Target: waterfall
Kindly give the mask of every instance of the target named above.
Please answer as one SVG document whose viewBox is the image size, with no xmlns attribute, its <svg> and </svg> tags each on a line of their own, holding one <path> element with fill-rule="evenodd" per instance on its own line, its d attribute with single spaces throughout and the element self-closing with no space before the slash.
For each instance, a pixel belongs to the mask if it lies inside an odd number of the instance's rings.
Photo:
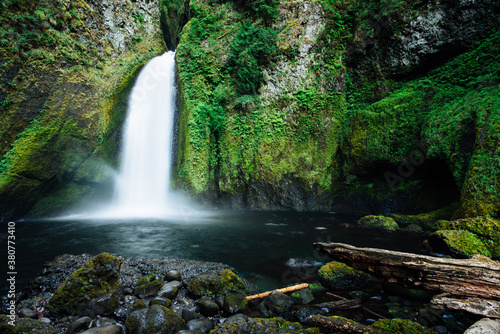
<svg viewBox="0 0 500 334">
<path fill-rule="evenodd" d="M 173 164 L 174 123 L 176 108 L 175 66 L 175 52 L 170 51 L 149 61 L 141 71 L 131 92 L 123 134 L 120 167 L 116 172 L 113 197 L 110 202 L 102 202 L 88 205 L 72 214 L 60 218 L 83 219 L 127 219 L 132 218 L 173 219 L 177 221 L 190 222 L 192 218 L 197 220 L 211 216 L 208 212 L 201 210 L 178 193 L 173 193 L 170 189 L 171 168 Z"/>
<path fill-rule="evenodd" d="M 122 215 L 131 216 L 155 216 L 165 214 L 172 209 L 169 200 L 170 173 L 172 162 L 173 125 L 176 106 L 175 71 L 175 52 L 168 52 L 149 61 L 139 74 L 130 96 L 128 113 L 125 125 L 123 139 L 122 159 L 116 182 L 115 191 L 113 201 L 114 209 Z"/>
</svg>

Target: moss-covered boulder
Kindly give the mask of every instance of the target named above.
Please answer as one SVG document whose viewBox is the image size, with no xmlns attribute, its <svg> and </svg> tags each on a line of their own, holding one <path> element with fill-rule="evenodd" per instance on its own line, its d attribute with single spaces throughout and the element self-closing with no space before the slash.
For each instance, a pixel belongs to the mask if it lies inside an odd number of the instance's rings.
<svg viewBox="0 0 500 334">
<path fill-rule="evenodd" d="M 108 253 L 102 253 L 95 257 L 83 267 L 73 272 L 57 290 L 48 302 L 48 308 L 53 312 L 63 314 L 84 314 L 90 312 L 90 307 L 92 303 L 96 304 L 99 299 L 104 296 L 115 292 L 118 286 L 120 269 L 122 260 Z"/>
<path fill-rule="evenodd" d="M 278 318 L 270 318 L 266 319 L 258 318 L 252 318 L 246 319 L 242 318 L 238 320 L 229 322 L 224 322 L 211 331 L 210 334 L 238 334 L 242 333 L 265 334 L 320 334 L 321 332 L 316 328 L 304 328 L 300 323 L 287 321 L 282 318 L 276 317 Z"/>
<path fill-rule="evenodd" d="M 266 317 L 278 317 L 276 316 L 287 318 L 291 315 L 291 311 L 294 303 L 292 297 L 289 296 L 281 292 L 273 291 L 269 296 L 265 297 L 259 305 L 259 309 L 262 314 Z"/>
<path fill-rule="evenodd" d="M 403 319 L 379 319 L 374 323 L 370 326 L 372 327 L 386 331 L 392 333 L 418 334 L 431 334 L 435 333 L 432 330 L 412 321 Z"/>
<path fill-rule="evenodd" d="M 195 277 L 188 285 L 188 291 L 197 296 L 201 296 L 224 295 L 230 292 L 245 293 L 246 289 L 246 286 L 244 282 L 239 276 L 229 269 L 224 269 L 218 273 L 208 272 L 203 273 Z"/>
<path fill-rule="evenodd" d="M 381 216 L 369 215 L 362 218 L 358 220 L 358 225 L 364 228 L 378 229 L 390 232 L 397 231 L 399 230 L 399 226 L 393 218 L 389 217 Z"/>
<path fill-rule="evenodd" d="M 125 322 L 127 333 L 132 334 L 148 334 L 153 333 L 172 334 L 176 333 L 180 330 L 186 328 L 185 322 L 171 310 L 165 307 L 158 305 L 151 305 L 149 308 L 132 312 Z"/>
<path fill-rule="evenodd" d="M 151 275 L 140 278 L 137 282 L 134 289 L 134 294 L 141 297 L 149 296 L 153 296 L 159 291 L 163 284 L 163 279 L 158 278 L 156 274 L 151 274 Z"/>
<path fill-rule="evenodd" d="M 457 204 L 453 204 L 439 209 L 424 213 L 413 215 L 400 214 L 396 213 L 389 215 L 400 225 L 417 225 L 429 228 L 433 226 L 437 221 L 442 220 L 448 220 L 452 218 L 454 214 L 457 209 Z"/>
<path fill-rule="evenodd" d="M 481 254 L 491 258 L 491 252 L 483 241 L 472 232 L 461 230 L 441 230 L 434 232 L 431 236 L 432 243 L 439 246 L 444 244 L 450 252 L 459 257 L 471 257 L 475 254 Z"/>
<path fill-rule="evenodd" d="M 248 302 L 244 295 L 237 293 L 228 293 L 224 298 L 224 310 L 225 314 L 234 314 L 245 311 L 246 310 L 248 306 Z"/>
<path fill-rule="evenodd" d="M 28 333 L 47 334 L 55 334 L 59 333 L 58 331 L 48 324 L 41 321 L 28 318 L 17 318 L 14 323 L 15 325 L 13 326 L 8 322 L 12 320 L 8 316 L 4 315 L 0 315 L 0 332 L 6 334 L 24 334 Z"/>
<path fill-rule="evenodd" d="M 500 220 L 487 216 L 479 216 L 477 217 L 461 219 L 451 221 L 447 220 L 440 220 L 435 223 L 434 228 L 438 230 L 458 230 L 467 231 L 472 233 L 483 242 L 484 246 L 488 249 L 493 258 L 500 258 Z M 482 254 L 487 255 L 484 252 Z"/>
<path fill-rule="evenodd" d="M 371 280 L 371 276 L 368 274 L 356 269 L 350 267 L 343 263 L 332 261 L 321 267 L 318 272 L 318 277 L 321 283 L 326 287 L 336 290 L 356 290 L 365 287 Z"/>
</svg>

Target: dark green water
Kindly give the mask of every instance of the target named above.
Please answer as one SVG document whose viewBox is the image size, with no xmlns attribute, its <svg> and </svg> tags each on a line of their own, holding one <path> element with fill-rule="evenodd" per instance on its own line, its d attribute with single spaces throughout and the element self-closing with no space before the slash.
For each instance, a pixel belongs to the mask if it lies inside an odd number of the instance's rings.
<svg viewBox="0 0 500 334">
<path fill-rule="evenodd" d="M 329 261 L 325 256 L 314 252 L 312 244 L 318 241 L 331 241 L 348 243 L 357 246 L 366 246 L 421 253 L 425 252 L 420 237 L 414 235 L 397 233 L 391 234 L 345 226 L 346 222 L 353 227 L 358 217 L 324 213 L 216 211 L 207 217 L 186 217 L 178 219 L 83 220 L 68 219 L 25 221 L 16 222 L 16 259 L 18 275 L 18 289 L 24 285 L 43 269 L 43 264 L 58 255 L 67 253 L 72 254 L 109 252 L 113 254 L 139 258 L 162 257 L 179 257 L 195 260 L 221 262 L 231 265 L 242 275 L 255 283 L 263 290 L 280 287 L 297 280 L 298 276 L 308 274 L 302 269 L 289 266 L 291 259 L 304 259 L 316 264 Z M 2 234 L 8 230 L 6 224 L 2 224 Z"/>
</svg>

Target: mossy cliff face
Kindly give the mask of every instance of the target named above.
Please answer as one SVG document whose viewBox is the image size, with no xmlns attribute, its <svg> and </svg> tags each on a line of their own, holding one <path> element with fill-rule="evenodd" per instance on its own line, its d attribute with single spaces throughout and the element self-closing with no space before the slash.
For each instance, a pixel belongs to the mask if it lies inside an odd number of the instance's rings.
<svg viewBox="0 0 500 334">
<path fill-rule="evenodd" d="M 195 194 L 233 206 L 268 209 L 316 209 L 320 207 L 322 195 L 331 187 L 330 170 L 334 163 L 333 157 L 337 148 L 344 107 L 343 83 L 344 71 L 339 52 L 330 37 L 324 35 L 330 20 L 321 3 L 309 1 L 282 3 L 257 20 L 249 9 L 231 2 L 213 3 L 206 1 L 191 1 L 190 7 L 192 18 L 183 29 L 177 55 L 179 75 L 181 118 L 177 170 L 177 184 Z"/>
<path fill-rule="evenodd" d="M 129 91 L 138 69 L 148 60 L 165 49 L 160 28 L 160 1 L 91 1 L 77 0 L 65 1 L 26 0 L 22 1 L 5 1 L 1 4 L 0 59 L 0 103 L 2 107 L 0 126 L 0 210 L 5 218 L 24 215 L 34 205 L 30 215 L 38 215 L 56 211 L 85 196 L 104 191 L 102 186 L 109 178 L 109 170 L 106 165 L 114 165 Z"/>
<path fill-rule="evenodd" d="M 236 207 L 309 210 L 320 209 L 366 213 L 416 213 L 430 211 L 460 201 L 457 217 L 498 212 L 500 208 L 495 196 L 499 191 L 497 146 L 498 81 L 498 5 L 488 1 L 398 2 L 340 1 L 251 1 L 247 3 L 192 0 L 189 6 L 190 19 L 182 31 L 177 55 L 180 95 L 180 116 L 176 184 L 205 201 Z"/>
</svg>

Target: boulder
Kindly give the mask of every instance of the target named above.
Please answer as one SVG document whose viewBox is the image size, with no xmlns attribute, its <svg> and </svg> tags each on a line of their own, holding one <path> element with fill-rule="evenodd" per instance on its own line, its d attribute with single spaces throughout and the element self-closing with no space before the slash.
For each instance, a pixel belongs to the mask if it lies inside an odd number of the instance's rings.
<svg viewBox="0 0 500 334">
<path fill-rule="evenodd" d="M 214 301 L 207 297 L 204 297 L 197 301 L 197 304 L 199 308 L 201 313 L 206 316 L 212 316 L 216 315 L 219 311 L 219 307 L 217 303 L 214 302 Z"/>
<path fill-rule="evenodd" d="M 134 294 L 139 297 L 154 296 L 159 290 L 163 284 L 163 279 L 157 278 L 156 274 L 151 274 L 151 275 L 143 277 L 137 281 L 136 285 L 134 289 Z"/>
<path fill-rule="evenodd" d="M 8 316 L 4 315 L 0 315 L 0 332 L 6 334 L 24 334 L 28 333 L 47 334 L 55 334 L 60 333 L 50 325 L 38 320 L 36 320 L 29 318 L 21 318 L 15 320 L 15 325 L 13 326 L 8 322 L 12 320 Z"/>
<path fill-rule="evenodd" d="M 191 330 L 195 330 L 199 331 L 203 333 L 208 333 L 214 328 L 214 324 L 209 319 L 205 318 L 197 318 L 199 319 L 194 319 L 189 321 L 187 324 L 188 329 Z"/>
<path fill-rule="evenodd" d="M 122 260 L 108 253 L 102 253 L 93 258 L 88 264 L 72 273 L 58 289 L 50 299 L 48 305 L 49 310 L 55 313 L 65 314 L 84 315 L 89 312 L 91 302 L 104 296 L 115 292 L 118 286 L 118 281 Z"/>
<path fill-rule="evenodd" d="M 381 216 L 370 215 L 360 218 L 357 223 L 360 227 L 369 228 L 383 230 L 389 232 L 399 231 L 399 226 L 393 218 L 389 217 Z"/>
<path fill-rule="evenodd" d="M 332 261 L 321 267 L 318 272 L 318 278 L 323 285 L 334 290 L 358 290 L 366 286 L 371 280 L 371 276 L 359 270 L 352 268 L 341 262 Z"/>
<path fill-rule="evenodd" d="M 230 334 L 253 333 L 291 334 L 320 334 L 321 332 L 316 328 L 303 328 L 302 325 L 296 322 L 290 322 L 280 318 L 272 318 L 268 319 L 256 318 L 250 318 L 246 319 L 240 319 L 237 321 L 225 322 L 219 325 L 209 333 L 214 334 Z"/>
<path fill-rule="evenodd" d="M 92 320 L 90 317 L 86 316 L 77 319 L 71 323 L 67 329 L 66 334 L 76 334 L 81 332 L 84 330 L 89 328 Z"/>
<path fill-rule="evenodd" d="M 182 286 L 182 282 L 175 280 L 163 284 L 157 294 L 158 296 L 170 299 L 174 299 L 177 295 L 179 291 L 179 290 Z"/>
<path fill-rule="evenodd" d="M 199 275 L 192 279 L 188 285 L 188 291 L 197 296 L 210 296 L 226 294 L 230 292 L 246 292 L 246 287 L 244 281 L 232 271 L 226 268 L 218 273 L 210 272 L 206 272 Z"/>
<path fill-rule="evenodd" d="M 236 293 L 228 293 L 224 298 L 223 306 L 225 314 L 233 314 L 238 313 L 243 311 L 247 308 L 248 304 L 248 302 L 244 295 Z"/>
<path fill-rule="evenodd" d="M 291 297 L 281 292 L 273 291 L 270 295 L 263 299 L 263 300 L 259 305 L 259 309 L 265 317 L 273 317 L 277 316 L 284 317 L 290 317 L 293 304 L 293 301 Z"/>
<path fill-rule="evenodd" d="M 171 310 L 159 305 L 151 305 L 149 308 L 133 312 L 126 320 L 125 324 L 128 334 L 148 334 L 153 333 L 172 334 L 177 333 L 179 330 L 187 328 L 185 322 Z"/>
<path fill-rule="evenodd" d="M 113 325 L 109 326 L 99 327 L 94 327 L 80 333 L 81 334 L 118 334 L 122 333 L 122 327 L 121 327 L 117 325 Z"/>
</svg>

